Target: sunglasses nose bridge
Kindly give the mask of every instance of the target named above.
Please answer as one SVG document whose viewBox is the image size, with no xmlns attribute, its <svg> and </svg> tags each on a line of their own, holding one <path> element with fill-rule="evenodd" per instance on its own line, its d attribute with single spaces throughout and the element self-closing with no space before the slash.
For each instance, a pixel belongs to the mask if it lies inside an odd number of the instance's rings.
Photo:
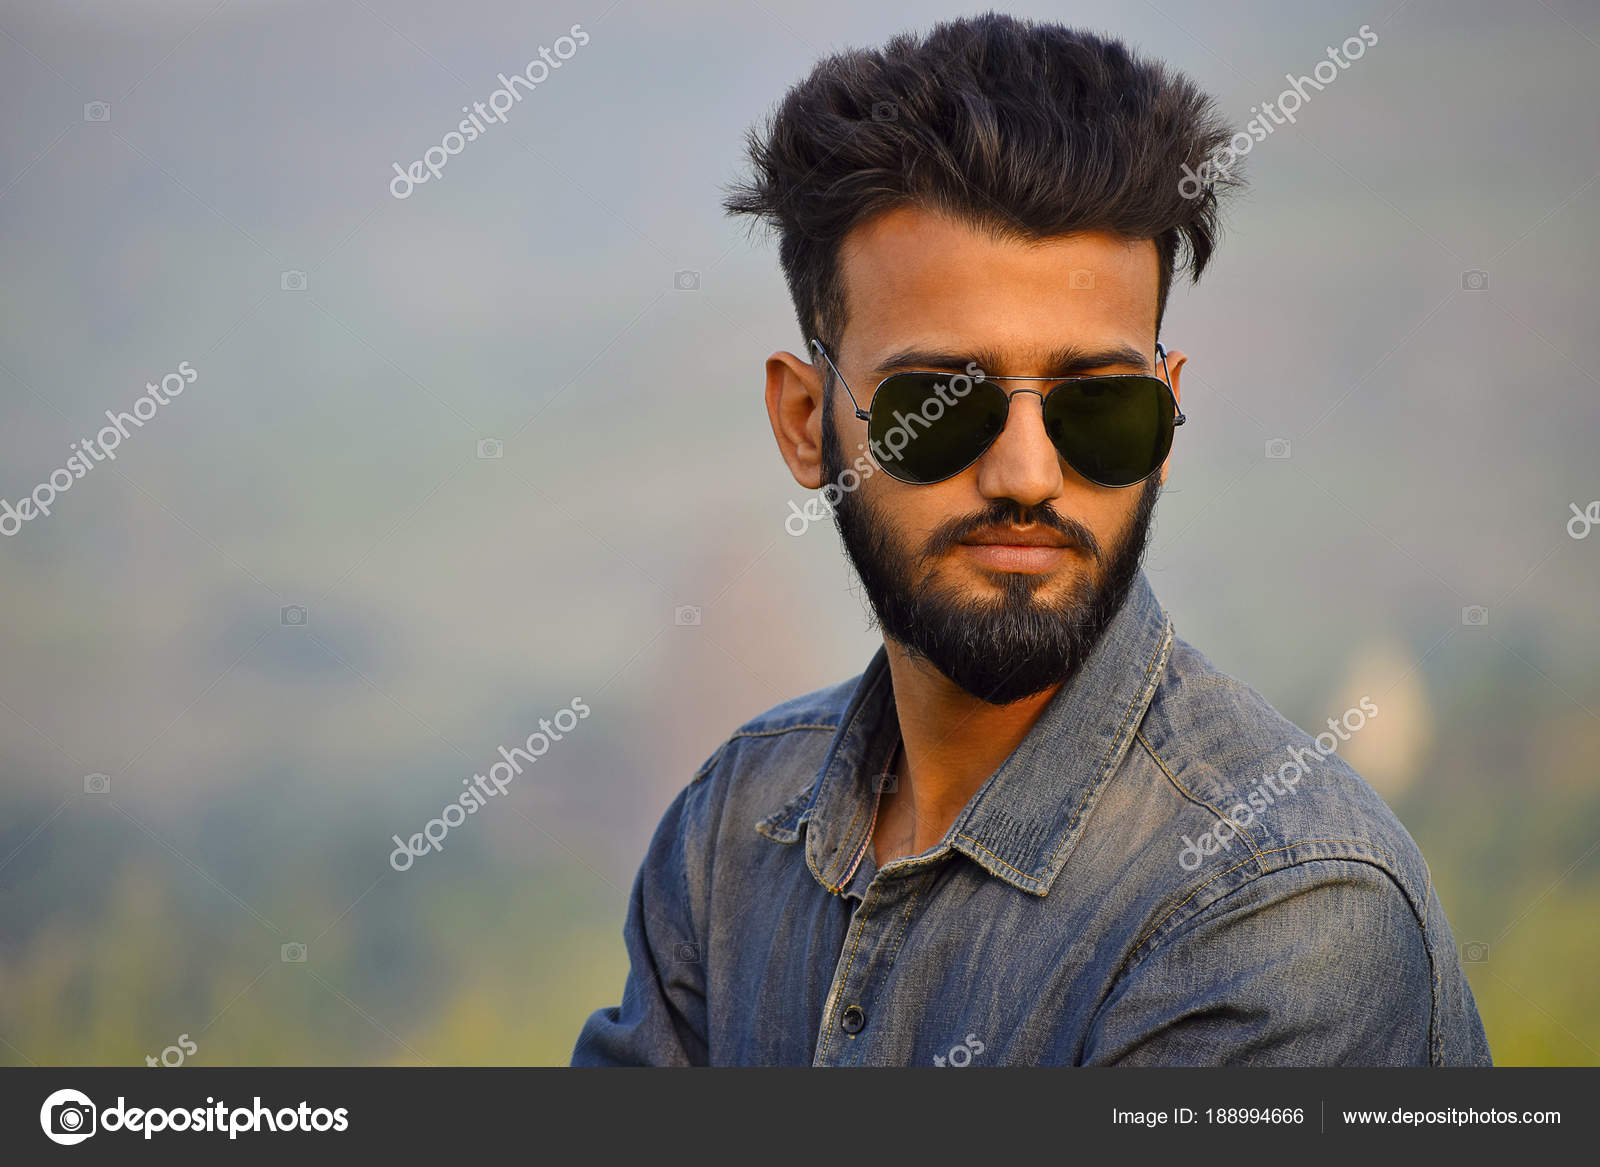
<svg viewBox="0 0 1600 1167">
<path fill-rule="evenodd" d="M 1059 452 L 1050 437 L 1044 415 L 1044 402 L 1048 387 L 1015 390 L 1007 394 L 1007 409 L 1004 423 L 977 461 L 979 492 L 990 498 L 1010 498 L 1030 507 L 1056 496 L 1063 487 L 1063 471 Z M 1016 399 L 1028 395 L 1038 398 L 1038 406 L 1015 409 Z"/>
<path fill-rule="evenodd" d="M 1039 399 L 1040 419 L 1042 424 L 1044 404 L 1049 388 L 1044 390 L 1032 389 L 1016 389 L 1005 393 L 1005 399 L 999 427 L 987 441 L 978 457 L 987 456 L 995 445 L 1005 439 L 1006 435 L 1012 428 L 1013 420 L 1011 409 L 1017 397 L 1032 395 Z M 999 388 L 997 379 L 994 383 Z"/>
</svg>

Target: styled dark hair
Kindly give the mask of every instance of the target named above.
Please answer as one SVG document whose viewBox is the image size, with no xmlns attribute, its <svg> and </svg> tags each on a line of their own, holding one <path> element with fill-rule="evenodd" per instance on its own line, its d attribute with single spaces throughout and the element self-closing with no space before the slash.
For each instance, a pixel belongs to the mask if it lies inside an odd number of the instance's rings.
<svg viewBox="0 0 1600 1167">
<path fill-rule="evenodd" d="M 1159 261 L 1158 328 L 1180 259 L 1197 280 L 1218 242 L 1217 195 L 1240 180 L 1220 174 L 1185 198 L 1179 183 L 1232 138 L 1211 99 L 1187 77 L 1157 62 L 1139 59 L 1121 42 L 1057 25 L 992 13 L 936 25 L 926 36 L 897 35 L 882 50 L 854 50 L 827 57 L 788 93 L 763 127 L 748 133 L 751 178 L 732 186 L 724 203 L 727 213 L 749 215 L 777 231 L 781 264 L 804 338 L 836 346 L 846 323 L 846 307 L 838 267 L 840 243 L 853 228 L 876 214 L 907 204 L 941 212 L 1006 238 L 1037 239 L 1091 230 L 1155 242 Z"/>
</svg>

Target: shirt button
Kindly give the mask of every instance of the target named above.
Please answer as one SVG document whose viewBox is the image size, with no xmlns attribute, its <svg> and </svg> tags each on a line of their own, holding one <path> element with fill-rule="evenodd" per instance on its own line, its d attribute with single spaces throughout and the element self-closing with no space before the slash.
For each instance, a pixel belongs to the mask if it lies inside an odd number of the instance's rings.
<svg viewBox="0 0 1600 1167">
<path fill-rule="evenodd" d="M 859 1034 L 865 1026 L 866 1018 L 864 1011 L 857 1005 L 850 1005 L 843 1011 L 840 1024 L 844 1032 L 851 1035 Z"/>
</svg>

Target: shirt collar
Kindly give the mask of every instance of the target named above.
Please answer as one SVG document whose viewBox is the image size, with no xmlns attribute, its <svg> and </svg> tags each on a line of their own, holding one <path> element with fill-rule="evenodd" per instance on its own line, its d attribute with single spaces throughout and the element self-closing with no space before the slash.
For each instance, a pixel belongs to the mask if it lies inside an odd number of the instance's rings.
<svg viewBox="0 0 1600 1167">
<path fill-rule="evenodd" d="M 1098 794 L 1126 752 L 1154 693 L 1174 638 L 1170 622 L 1141 571 L 1133 583 L 1126 600 L 1084 665 L 1050 702 L 1026 737 L 969 801 L 929 860 L 952 849 L 962 852 L 992 875 L 1032 894 L 1046 895 L 1068 858 Z M 764 835 L 793 839 L 804 824 L 806 860 L 814 876 L 830 893 L 841 894 L 870 844 L 876 809 L 876 777 L 887 765 L 898 742 L 887 654 L 881 647 L 859 679 L 800 814 L 798 800 L 759 825 Z M 775 830 L 781 817 L 787 830 Z"/>
</svg>

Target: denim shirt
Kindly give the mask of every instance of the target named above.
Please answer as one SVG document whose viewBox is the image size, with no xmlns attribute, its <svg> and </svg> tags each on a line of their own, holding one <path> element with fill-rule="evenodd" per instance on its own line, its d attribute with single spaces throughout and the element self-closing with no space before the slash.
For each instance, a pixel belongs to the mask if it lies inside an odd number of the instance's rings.
<svg viewBox="0 0 1600 1167">
<path fill-rule="evenodd" d="M 574 1065 L 1488 1065 L 1489 1047 L 1432 879 L 1415 843 L 1384 802 L 1350 767 L 1179 638 L 1141 573 L 1099 645 L 932 849 L 876 867 L 872 847 L 881 779 L 899 742 L 887 657 L 881 648 L 860 678 L 782 704 L 738 729 L 703 765 L 663 817 L 634 884 L 624 933 L 631 964 L 621 1003 L 590 1016 L 571 1056 Z"/>
</svg>

